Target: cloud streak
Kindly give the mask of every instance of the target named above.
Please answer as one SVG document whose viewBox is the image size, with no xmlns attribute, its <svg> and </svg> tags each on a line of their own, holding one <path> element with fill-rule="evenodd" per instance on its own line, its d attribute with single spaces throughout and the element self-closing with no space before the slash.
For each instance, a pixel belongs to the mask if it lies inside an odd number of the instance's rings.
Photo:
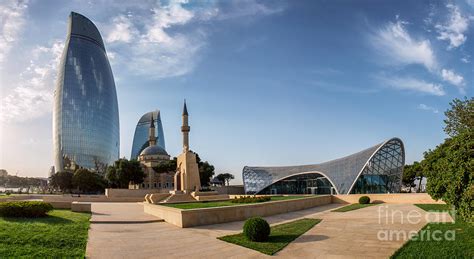
<svg viewBox="0 0 474 259">
<path fill-rule="evenodd" d="M 2 4 L 0 4 L 0 68 L 5 59 L 9 52 L 13 44 L 17 41 L 21 31 L 25 23 L 25 12 L 27 8 L 27 1 L 17 1 L 13 0 L 11 1 L 6 1 Z"/>
<path fill-rule="evenodd" d="M 438 109 L 435 108 L 424 104 L 419 104 L 417 108 L 421 110 L 428 111 L 432 112 L 436 114 L 439 113 Z"/>
<path fill-rule="evenodd" d="M 381 83 L 394 89 L 405 90 L 423 93 L 431 95 L 439 96 L 443 96 L 446 94 L 444 90 L 442 85 L 431 83 L 425 81 L 410 77 L 396 77 L 376 76 L 375 78 Z"/>
</svg>

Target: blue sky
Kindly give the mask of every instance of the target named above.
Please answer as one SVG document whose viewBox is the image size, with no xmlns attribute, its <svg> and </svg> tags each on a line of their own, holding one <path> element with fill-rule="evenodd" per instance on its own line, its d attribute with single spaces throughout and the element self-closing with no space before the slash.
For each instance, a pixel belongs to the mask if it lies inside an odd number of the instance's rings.
<svg viewBox="0 0 474 259">
<path fill-rule="evenodd" d="M 1 146 L 0 167 L 18 175 L 46 176 L 52 161 L 51 121 L 52 99 L 58 61 L 63 48 L 69 11 L 76 11 L 90 18 L 98 27 L 104 39 L 115 77 L 119 103 L 121 139 L 121 156 L 129 157 L 136 122 L 144 112 L 161 109 L 168 152 L 174 157 L 181 151 L 180 118 L 183 98 L 187 98 L 191 128 L 191 148 L 215 165 L 218 173 L 229 172 L 237 176 L 235 183 L 241 182 L 241 168 L 246 165 L 287 165 L 316 163 L 348 155 L 396 136 L 405 142 L 407 162 L 421 159 L 424 151 L 437 145 L 446 137 L 442 130 L 444 113 L 452 99 L 472 95 L 474 2 L 470 0 L 450 1 L 235 1 L 138 1 L 132 4 L 127 1 L 0 1 L 0 20 L 2 24 L 0 36 Z"/>
</svg>

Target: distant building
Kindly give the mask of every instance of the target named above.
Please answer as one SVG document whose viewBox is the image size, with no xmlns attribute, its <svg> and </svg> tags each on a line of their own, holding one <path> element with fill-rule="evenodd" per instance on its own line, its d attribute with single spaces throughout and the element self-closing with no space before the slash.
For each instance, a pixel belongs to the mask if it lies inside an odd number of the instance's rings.
<svg viewBox="0 0 474 259">
<path fill-rule="evenodd" d="M 0 169 L 0 177 L 4 177 L 8 176 L 8 174 L 7 170 L 3 169 Z"/>
<path fill-rule="evenodd" d="M 162 148 L 162 149 L 166 150 L 163 128 L 159 109 L 158 111 L 149 112 L 142 115 L 138 122 L 136 126 L 132 145 L 132 149 L 130 159 L 137 159 L 140 154 L 145 148 L 149 146 L 149 133 L 148 135 L 150 123 L 153 117 L 156 123 L 155 132 L 156 140 L 156 144 Z"/>
<path fill-rule="evenodd" d="M 245 191 L 248 194 L 354 194 L 377 193 L 397 193 L 401 191 L 401 184 L 404 164 L 405 162 L 405 152 L 403 142 L 398 138 L 392 138 L 382 143 L 348 156 L 319 164 L 308 165 L 273 167 L 244 167 L 242 173 Z"/>
<path fill-rule="evenodd" d="M 54 94 L 53 121 L 53 147 L 55 172 L 64 171 L 66 166 L 70 168 L 81 167 L 91 169 L 95 168 L 97 164 L 111 164 L 119 158 L 119 118 L 117 97 L 113 74 L 107 56 L 106 50 L 100 34 L 95 25 L 87 18 L 80 14 L 72 12 L 69 17 L 68 30 L 65 46 L 59 66 L 56 88 Z"/>
<path fill-rule="evenodd" d="M 173 178 L 174 172 L 164 173 L 158 173 L 152 168 L 157 166 L 161 163 L 170 161 L 170 156 L 161 146 L 157 145 L 157 138 L 155 135 L 156 131 L 155 126 L 155 121 L 152 114 L 151 116 L 148 128 L 148 141 L 147 139 L 148 146 L 143 149 L 138 156 L 138 160 L 142 166 L 142 168 L 145 173 L 145 178 L 144 182 L 140 185 L 131 186 L 131 188 L 138 189 L 166 189 L 171 190 L 173 187 Z"/>
</svg>

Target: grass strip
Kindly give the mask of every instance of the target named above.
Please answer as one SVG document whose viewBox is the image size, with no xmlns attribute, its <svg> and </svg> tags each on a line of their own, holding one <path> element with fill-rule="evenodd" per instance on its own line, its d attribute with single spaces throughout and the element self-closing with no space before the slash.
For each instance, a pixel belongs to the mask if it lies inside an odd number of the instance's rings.
<svg viewBox="0 0 474 259">
<path fill-rule="evenodd" d="M 256 204 L 254 203 L 233 203 L 229 200 L 225 201 L 209 201 L 185 203 L 169 204 L 159 204 L 166 206 L 181 209 L 194 209 L 205 208 L 218 207 L 233 206 L 237 206 L 249 204 Z M 272 196 L 270 201 L 274 201 L 287 200 L 295 199 L 308 198 L 312 196 Z M 258 202 L 261 203 L 265 203 L 263 202 Z"/>
<path fill-rule="evenodd" d="M 272 255 L 284 248 L 287 245 L 298 237 L 306 232 L 317 224 L 322 221 L 319 219 L 315 219 L 305 218 L 294 221 L 282 224 L 276 225 L 271 227 L 271 232 L 268 241 L 264 242 L 256 242 L 248 240 L 242 233 L 228 236 L 218 237 L 218 239 L 231 243 L 255 250 L 265 254 Z"/>
<path fill-rule="evenodd" d="M 331 211 L 334 212 L 345 212 L 359 209 L 375 205 L 378 205 L 376 204 L 362 204 L 354 203 L 356 204 L 351 204 Z"/>
</svg>

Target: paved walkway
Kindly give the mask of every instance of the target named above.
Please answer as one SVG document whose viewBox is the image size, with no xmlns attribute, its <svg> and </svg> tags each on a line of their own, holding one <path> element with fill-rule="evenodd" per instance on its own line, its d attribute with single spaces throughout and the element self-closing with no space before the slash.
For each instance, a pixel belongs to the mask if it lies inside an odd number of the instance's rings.
<svg viewBox="0 0 474 259">
<path fill-rule="evenodd" d="M 417 231 L 429 221 L 425 218 L 426 212 L 412 205 L 383 204 L 362 209 L 343 213 L 329 212 L 340 205 L 332 204 L 301 211 L 266 217 L 270 224 L 278 224 L 304 217 L 324 219 L 323 221 L 291 243 L 275 256 L 285 258 L 386 258 L 391 255 L 404 243 L 404 239 L 384 241 L 383 233 L 393 230 L 398 231 Z M 87 256 L 93 258 L 178 258 L 182 257 L 203 258 L 259 258 L 270 257 L 255 251 L 221 241 L 215 237 L 241 232 L 243 222 L 236 222 L 182 229 L 170 224 L 162 222 L 139 224 L 91 224 L 87 249 Z M 102 211 L 108 210 L 112 216 L 115 212 L 127 210 L 128 215 L 136 214 L 142 216 L 143 210 L 132 212 L 128 210 L 133 207 L 139 208 L 140 204 L 98 204 L 93 204 L 93 210 Z M 420 217 L 418 222 L 408 223 L 408 217 L 414 218 L 417 213 Z"/>
<path fill-rule="evenodd" d="M 111 223 L 115 224 L 120 223 L 129 223 L 127 224 L 139 223 L 163 222 L 163 220 L 151 215 L 144 213 L 142 203 L 92 203 L 91 207 L 92 211 L 91 223 L 101 223 L 99 224 Z"/>
</svg>

